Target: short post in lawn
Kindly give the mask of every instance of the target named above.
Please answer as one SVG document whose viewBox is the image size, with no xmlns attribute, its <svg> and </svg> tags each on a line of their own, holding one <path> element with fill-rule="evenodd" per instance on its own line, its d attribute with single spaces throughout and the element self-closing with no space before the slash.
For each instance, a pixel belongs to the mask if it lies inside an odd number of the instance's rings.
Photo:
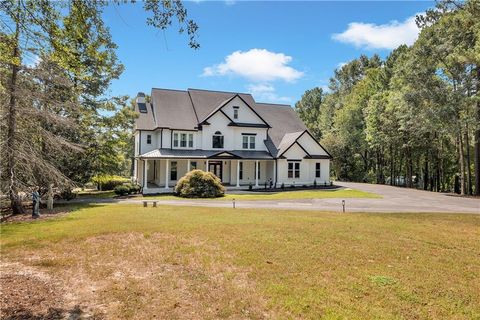
<svg viewBox="0 0 480 320">
<path fill-rule="evenodd" d="M 233 209 L 237 208 L 236 207 L 235 202 L 235 198 L 233 198 L 232 201 Z"/>
<path fill-rule="evenodd" d="M 147 207 L 147 203 L 149 203 L 147 201 L 143 201 L 143 207 Z"/>
<path fill-rule="evenodd" d="M 342 200 L 343 213 L 345 213 L 345 200 Z"/>
</svg>

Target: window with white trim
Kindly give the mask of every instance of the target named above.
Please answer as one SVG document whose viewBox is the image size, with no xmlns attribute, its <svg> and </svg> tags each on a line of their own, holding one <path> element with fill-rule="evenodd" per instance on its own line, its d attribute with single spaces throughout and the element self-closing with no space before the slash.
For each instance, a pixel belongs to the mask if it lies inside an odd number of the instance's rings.
<svg viewBox="0 0 480 320">
<path fill-rule="evenodd" d="M 224 137 L 220 131 L 216 131 L 214 135 L 212 137 L 212 148 L 218 149 L 222 149 L 224 146 Z"/>
<path fill-rule="evenodd" d="M 251 134 L 243 134 L 242 137 L 242 148 L 245 149 L 255 149 L 255 135 Z"/>
<path fill-rule="evenodd" d="M 176 148 L 193 148 L 193 133 L 184 132 L 180 132 L 180 133 L 175 132 L 173 135 L 173 147 Z"/>
<path fill-rule="evenodd" d="M 316 165 L 315 172 L 315 176 L 316 178 L 320 178 L 321 176 L 321 170 L 320 163 L 317 162 Z"/>
<path fill-rule="evenodd" d="M 239 108 L 238 106 L 234 106 L 233 109 L 234 109 L 233 112 L 234 119 L 236 119 L 237 121 L 239 113 Z"/>
<path fill-rule="evenodd" d="M 170 180 L 175 181 L 177 180 L 177 163 L 176 161 L 172 161 L 171 164 L 170 176 Z"/>
<path fill-rule="evenodd" d="M 288 162 L 288 178 L 299 178 L 300 176 L 300 162 Z"/>
</svg>

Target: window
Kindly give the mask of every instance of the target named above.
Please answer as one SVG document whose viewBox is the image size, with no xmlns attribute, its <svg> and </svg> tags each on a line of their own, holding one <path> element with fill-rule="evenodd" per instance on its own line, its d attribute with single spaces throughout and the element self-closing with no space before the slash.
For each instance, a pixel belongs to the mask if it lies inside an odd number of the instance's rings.
<svg viewBox="0 0 480 320">
<path fill-rule="evenodd" d="M 178 147 L 178 133 L 174 133 L 174 137 L 173 144 L 174 147 Z"/>
<path fill-rule="evenodd" d="M 258 169 L 257 167 L 258 171 L 258 178 L 260 181 L 261 177 L 261 164 L 262 163 L 258 162 Z"/>
<path fill-rule="evenodd" d="M 177 180 L 177 163 L 176 161 L 172 161 L 171 164 L 170 176 L 170 180 L 174 181 Z"/>
<path fill-rule="evenodd" d="M 243 162 L 239 162 L 239 179 L 242 180 L 243 178 Z"/>
<path fill-rule="evenodd" d="M 224 146 L 224 138 L 220 131 L 216 131 L 214 135 L 212 137 L 212 147 L 215 148 L 223 148 Z"/>
<path fill-rule="evenodd" d="M 255 149 L 255 135 L 251 134 L 243 134 L 242 139 L 242 148 L 245 149 Z"/>
<path fill-rule="evenodd" d="M 147 135 L 147 144 L 151 144 L 151 135 Z"/>
<path fill-rule="evenodd" d="M 185 133 L 183 133 L 181 134 L 180 147 L 184 148 L 187 147 L 187 134 Z"/>
<path fill-rule="evenodd" d="M 300 176 L 300 162 L 289 162 L 288 165 L 288 178 L 299 178 Z"/>
<path fill-rule="evenodd" d="M 191 169 L 192 170 L 198 169 L 197 168 L 197 162 L 196 161 L 192 161 L 190 165 Z"/>
<path fill-rule="evenodd" d="M 234 107 L 234 119 L 238 119 L 239 107 L 234 106 L 233 109 Z"/>
<path fill-rule="evenodd" d="M 188 134 L 188 146 L 189 148 L 193 148 L 193 134 Z"/>
<path fill-rule="evenodd" d="M 316 178 L 320 178 L 321 176 L 320 163 L 316 163 L 315 174 Z"/>
<path fill-rule="evenodd" d="M 173 136 L 173 147 L 178 148 L 176 147 L 183 148 L 193 148 L 193 133 L 174 133 Z"/>
</svg>

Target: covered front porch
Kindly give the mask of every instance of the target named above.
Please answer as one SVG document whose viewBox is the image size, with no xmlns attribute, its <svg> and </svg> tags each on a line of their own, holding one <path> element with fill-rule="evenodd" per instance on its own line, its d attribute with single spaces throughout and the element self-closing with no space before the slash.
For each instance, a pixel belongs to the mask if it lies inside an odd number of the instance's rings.
<svg viewBox="0 0 480 320">
<path fill-rule="evenodd" d="M 178 180 L 191 170 L 198 169 L 211 172 L 217 176 L 228 189 L 241 189 L 251 185 L 254 187 L 264 187 L 265 183 L 268 185 L 276 183 L 275 178 L 276 162 L 272 159 L 227 159 L 220 157 L 214 157 L 210 158 L 190 158 L 186 159 L 180 158 L 161 158 L 137 159 L 136 178 L 138 183 L 143 186 L 143 194 L 150 194 L 172 192 Z"/>
</svg>

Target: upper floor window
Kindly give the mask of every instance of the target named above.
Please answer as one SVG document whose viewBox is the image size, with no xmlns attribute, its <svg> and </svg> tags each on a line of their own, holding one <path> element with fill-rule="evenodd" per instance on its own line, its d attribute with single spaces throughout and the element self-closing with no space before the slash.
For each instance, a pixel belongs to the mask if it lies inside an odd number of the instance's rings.
<svg viewBox="0 0 480 320">
<path fill-rule="evenodd" d="M 320 163 L 316 163 L 315 174 L 316 178 L 320 178 L 321 176 Z"/>
<path fill-rule="evenodd" d="M 288 162 L 288 178 L 299 178 L 300 176 L 300 162 Z"/>
<path fill-rule="evenodd" d="M 212 147 L 215 148 L 223 148 L 224 146 L 224 138 L 221 132 L 220 131 L 216 131 L 214 135 L 212 137 Z"/>
<path fill-rule="evenodd" d="M 173 147 L 187 148 L 193 148 L 193 133 L 174 133 L 173 136 Z"/>
<path fill-rule="evenodd" d="M 234 111 L 233 116 L 234 114 L 234 119 L 238 119 L 239 109 L 239 107 L 237 106 L 232 107 L 234 108 L 233 113 Z"/>
<path fill-rule="evenodd" d="M 147 135 L 147 144 L 151 144 L 151 135 Z"/>
<path fill-rule="evenodd" d="M 255 135 L 251 134 L 243 134 L 242 137 L 242 148 L 245 149 L 255 149 Z"/>
</svg>

